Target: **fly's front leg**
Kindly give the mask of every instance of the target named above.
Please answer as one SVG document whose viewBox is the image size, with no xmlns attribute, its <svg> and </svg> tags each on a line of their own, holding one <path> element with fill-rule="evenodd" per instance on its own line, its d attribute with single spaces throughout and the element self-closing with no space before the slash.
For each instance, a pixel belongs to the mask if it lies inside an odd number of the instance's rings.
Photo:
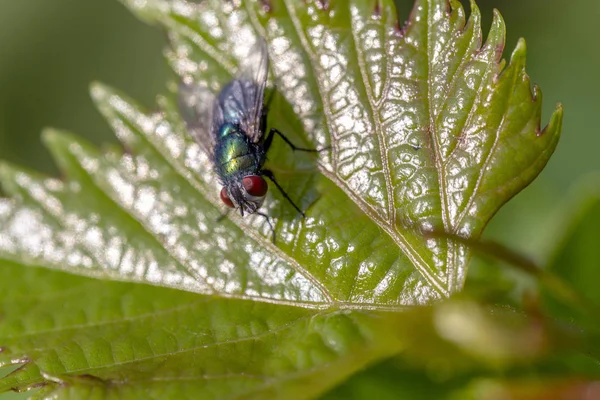
<svg viewBox="0 0 600 400">
<path fill-rule="evenodd" d="M 261 175 L 265 176 L 271 180 L 275 185 L 284 197 L 302 216 L 304 218 L 306 217 L 305 213 L 296 205 L 276 180 L 272 172 L 269 170 L 265 169 L 261 171 Z"/>
<path fill-rule="evenodd" d="M 275 230 L 271 222 L 271 220 L 269 216 L 268 215 L 261 212 L 256 212 L 256 214 L 261 216 L 264 217 L 272 233 L 272 241 L 274 245 L 276 242 L 276 235 Z"/>
</svg>

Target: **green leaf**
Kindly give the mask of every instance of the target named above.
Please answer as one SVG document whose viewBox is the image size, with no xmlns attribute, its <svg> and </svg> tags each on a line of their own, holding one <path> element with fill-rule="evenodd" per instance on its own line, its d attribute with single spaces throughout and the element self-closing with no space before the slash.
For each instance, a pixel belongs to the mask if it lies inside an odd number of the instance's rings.
<svg viewBox="0 0 600 400">
<path fill-rule="evenodd" d="M 3 294 L 0 306 L 2 310 L 0 365 L 18 362 L 24 365 L 0 381 L 0 392 L 12 388 L 25 388 L 45 382 L 63 382 L 77 391 L 99 391 L 113 398 L 136 398 L 145 393 L 145 398 L 218 398 L 242 396 L 248 398 L 309 398 L 373 360 L 399 350 L 398 330 L 399 314 L 376 315 L 357 311 L 330 310 L 322 311 L 257 302 L 198 295 L 176 290 L 129 283 L 109 282 L 80 277 L 43 269 L 3 263 L 0 273 L 0 290 Z M 290 396 L 303 386 L 307 386 L 296 397 Z"/>
<path fill-rule="evenodd" d="M 308 215 L 304 220 L 273 190 L 264 208 L 276 226 L 276 244 L 264 217 L 229 215 L 220 222 L 219 186 L 206 157 L 185 130 L 171 96 L 159 99 L 160 111 L 148 112 L 115 90 L 95 83 L 91 94 L 126 149 L 98 149 L 70 134 L 50 130 L 43 136 L 65 177 L 61 181 L 5 164 L 0 167 L 0 180 L 9 198 L 0 200 L 1 313 L 6 316 L 0 323 L 0 365 L 28 361 L 23 367 L 0 381 L 0 389 L 23 388 L 53 382 L 47 390 L 72 391 L 74 397 L 109 395 L 115 397 L 175 397 L 311 398 L 370 362 L 396 353 L 404 345 L 397 335 L 402 314 L 378 312 L 425 304 L 448 296 L 462 287 L 470 254 L 465 245 L 426 234 L 438 230 L 476 240 L 495 211 L 538 175 L 552 153 L 560 133 L 563 112 L 559 107 L 544 130 L 540 128 L 541 93 L 535 86 L 532 93 L 524 68 L 525 44 L 520 41 L 507 68 L 500 59 L 504 43 L 504 23 L 497 13 L 486 43 L 482 45 L 479 11 L 474 3 L 468 23 L 460 3 L 441 0 L 418 1 L 405 28 L 400 29 L 392 1 L 318 1 L 282 0 L 263 2 L 124 1 L 140 17 L 163 26 L 171 38 L 168 60 L 181 79 L 191 79 L 217 90 L 235 74 L 237 63 L 258 34 L 269 42 L 273 82 L 278 90 L 269 115 L 271 123 L 302 146 L 331 146 L 317 157 L 293 153 L 279 142 L 269 154 L 269 164 L 289 194 Z M 41 270 L 37 266 L 106 280 L 98 281 Z"/>
</svg>

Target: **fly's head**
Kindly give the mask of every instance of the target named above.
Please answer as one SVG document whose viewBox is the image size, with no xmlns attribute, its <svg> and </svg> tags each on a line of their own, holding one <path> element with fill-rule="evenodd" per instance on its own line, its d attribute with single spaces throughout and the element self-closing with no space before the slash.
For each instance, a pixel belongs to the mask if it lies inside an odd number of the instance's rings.
<svg viewBox="0 0 600 400">
<path fill-rule="evenodd" d="M 242 216 L 246 213 L 251 214 L 255 213 L 262 205 L 265 199 L 268 188 L 267 182 L 262 176 L 254 175 L 249 175 L 244 177 L 240 180 L 236 179 L 229 182 L 222 189 L 220 193 L 220 198 L 224 204 L 231 208 L 237 208 Z"/>
</svg>

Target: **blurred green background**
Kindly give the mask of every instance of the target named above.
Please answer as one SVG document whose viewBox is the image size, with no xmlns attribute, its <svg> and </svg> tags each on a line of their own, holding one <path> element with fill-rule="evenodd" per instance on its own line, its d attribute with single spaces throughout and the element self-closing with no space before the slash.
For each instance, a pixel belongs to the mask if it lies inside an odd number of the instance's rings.
<svg viewBox="0 0 600 400">
<path fill-rule="evenodd" d="M 167 41 L 164 33 L 137 20 L 115 0 L 0 0 L 0 158 L 55 175 L 57 170 L 40 140 L 40 130 L 48 126 L 70 130 L 97 144 L 116 141 L 108 126 L 94 108 L 88 94 L 89 82 L 98 80 L 120 89 L 147 107 L 153 107 L 155 95 L 163 91 L 169 72 L 161 53 Z M 600 2 L 596 0 L 575 0 L 568 2 L 557 0 L 478 0 L 486 29 L 490 25 L 493 7 L 500 10 L 507 24 L 507 59 L 519 37 L 526 37 L 528 48 L 528 70 L 533 82 L 541 86 L 544 94 L 544 125 L 558 102 L 565 106 L 565 119 L 562 138 L 554 157 L 537 180 L 500 211 L 487 230 L 486 237 L 498 240 L 543 262 L 550 255 L 553 245 L 563 234 L 566 218 L 575 211 L 578 194 L 583 187 L 600 183 L 600 136 L 595 119 L 599 112 L 600 79 L 596 76 L 600 68 Z M 401 19 L 405 20 L 413 0 L 398 0 Z"/>
<path fill-rule="evenodd" d="M 52 173 L 57 172 L 50 156 L 40 141 L 41 129 L 48 126 L 70 130 L 98 144 L 115 140 L 107 125 L 91 103 L 88 87 L 91 81 L 98 80 L 123 90 L 147 106 L 152 106 L 154 97 L 165 86 L 167 67 L 162 57 L 162 49 L 167 41 L 164 33 L 137 20 L 116 0 L 0 0 L 0 158 Z"/>
</svg>

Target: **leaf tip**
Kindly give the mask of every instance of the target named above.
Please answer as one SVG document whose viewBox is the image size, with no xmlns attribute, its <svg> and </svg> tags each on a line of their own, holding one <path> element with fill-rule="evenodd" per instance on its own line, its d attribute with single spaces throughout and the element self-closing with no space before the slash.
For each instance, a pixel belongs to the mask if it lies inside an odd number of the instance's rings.
<svg viewBox="0 0 600 400">
<path fill-rule="evenodd" d="M 3 160 L 0 160 L 0 188 L 4 191 L 3 194 L 9 196 L 14 195 L 16 191 L 15 188 L 15 178 L 17 171 L 15 167 L 11 164 Z M 7 365 L 0 357 L 0 367 Z M 0 353 L 5 352 L 7 348 L 3 347 Z M 9 363 L 8 365 L 13 365 Z"/>
<path fill-rule="evenodd" d="M 6 161 L 0 160 L 0 191 L 2 191 L 2 197 L 7 196 L 5 195 L 10 195 L 10 186 L 11 182 L 10 175 L 10 165 Z M 7 350 L 5 347 L 0 347 L 0 354 Z M 0 367 L 5 366 L 0 358 Z"/>
<path fill-rule="evenodd" d="M 122 99 L 122 97 L 118 91 L 110 86 L 100 82 L 93 82 L 90 86 L 90 96 L 96 107 L 102 115 L 110 121 L 115 114 L 115 108 L 114 101 L 117 97 Z"/>
<path fill-rule="evenodd" d="M 513 53 L 513 55 L 517 53 L 520 57 L 522 54 L 523 58 L 526 54 L 527 48 L 525 39 L 522 37 L 518 39 L 517 44 Z"/>
<path fill-rule="evenodd" d="M 90 89 L 90 95 L 93 101 L 97 104 L 105 102 L 112 92 L 112 90 L 106 85 L 97 81 L 95 81 L 90 84 L 89 91 Z"/>
<path fill-rule="evenodd" d="M 504 20 L 502 16 L 500 11 L 496 8 L 493 8 L 492 12 L 493 14 L 493 21 L 497 21 L 502 24 L 504 24 Z M 472 0 L 473 2 L 476 0 Z"/>
<path fill-rule="evenodd" d="M 10 164 L 7 162 L 3 160 L 0 160 L 0 183 L 4 179 L 10 170 Z M 0 353 L 4 352 L 5 350 L 5 348 L 4 347 L 0 347 Z"/>
<path fill-rule="evenodd" d="M 519 39 L 511 55 L 509 66 L 518 70 L 523 70 L 524 72 L 526 61 L 526 54 L 527 50 L 526 43 L 524 38 L 519 38 Z"/>
<path fill-rule="evenodd" d="M 54 128 L 45 128 L 42 132 L 42 141 L 49 150 L 60 169 L 66 165 L 64 160 L 72 154 L 76 147 L 82 147 L 82 138 L 66 131 Z"/>
<path fill-rule="evenodd" d="M 479 8 L 475 0 L 471 0 L 469 1 L 471 12 L 471 18 L 475 17 L 476 19 L 480 19 L 481 15 L 481 13 Z"/>
<path fill-rule="evenodd" d="M 42 130 L 41 138 L 44 144 L 49 148 L 58 144 L 64 142 L 64 137 L 67 133 L 55 128 L 51 127 L 47 127 Z"/>
<path fill-rule="evenodd" d="M 546 126 L 538 133 L 538 136 L 547 135 L 545 134 L 549 133 L 553 136 L 559 136 L 561 132 L 562 128 L 563 119 L 564 111 L 562 104 L 558 103 L 556 106 L 555 110 L 552 115 L 550 120 Z"/>
<path fill-rule="evenodd" d="M 152 23 L 158 20 L 165 12 L 165 8 L 169 9 L 167 8 L 170 6 L 161 0 L 146 0 L 142 1 L 136 0 L 117 0 L 127 8 L 135 15 L 142 20 L 148 23 Z"/>
<path fill-rule="evenodd" d="M 496 60 L 498 63 L 501 59 L 504 49 L 506 41 L 506 25 L 504 20 L 502 16 L 498 10 L 494 8 L 493 13 L 493 17 L 486 44 L 489 46 L 493 46 L 496 56 Z"/>
<path fill-rule="evenodd" d="M 17 358 L 10 361 L 9 365 L 14 366 L 18 365 L 20 366 L 0 379 L 0 393 L 1 393 L 7 390 L 11 390 L 17 392 L 22 392 L 30 389 L 31 385 L 25 385 L 19 384 L 20 381 L 24 381 L 27 376 L 28 378 L 37 367 L 34 364 L 29 358 L 25 357 L 21 358 Z"/>
<path fill-rule="evenodd" d="M 555 112 L 560 112 L 561 116 L 562 116 L 563 111 L 563 107 L 562 103 L 557 103 L 555 110 Z"/>
<path fill-rule="evenodd" d="M 463 22 L 462 32 L 471 32 L 471 35 L 476 35 L 474 36 L 481 39 L 481 13 L 477 5 L 474 0 L 470 0 L 470 14 L 466 23 Z M 457 5 L 453 0 L 451 6 L 454 13 L 458 12 L 460 16 L 460 20 L 464 21 L 465 17 L 465 13 L 462 5 L 459 1 Z"/>
</svg>

